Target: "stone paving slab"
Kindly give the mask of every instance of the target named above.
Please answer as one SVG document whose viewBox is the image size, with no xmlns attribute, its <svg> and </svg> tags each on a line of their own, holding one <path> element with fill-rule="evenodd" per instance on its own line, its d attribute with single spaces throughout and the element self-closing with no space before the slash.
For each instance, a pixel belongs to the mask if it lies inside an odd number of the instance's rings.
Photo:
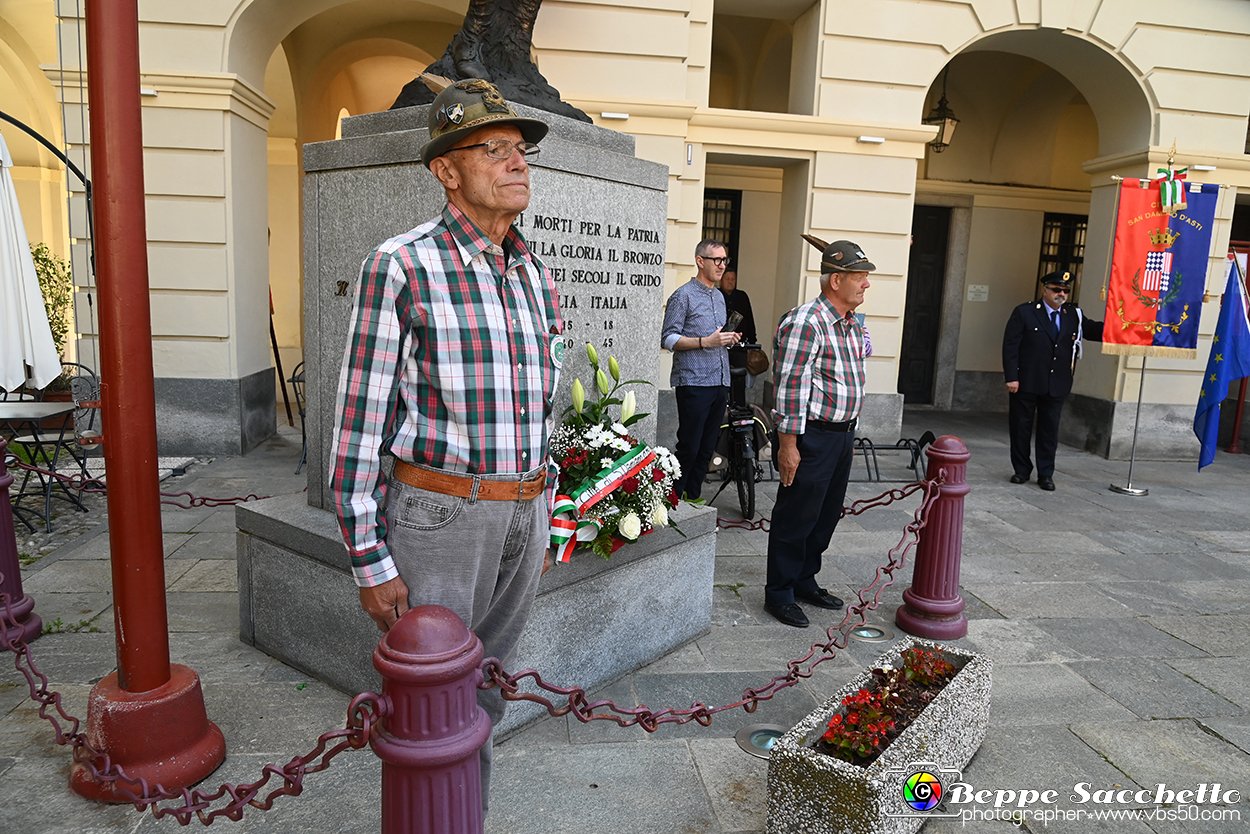
<svg viewBox="0 0 1250 834">
<path fill-rule="evenodd" d="M 1065 665 L 1056 663 L 996 664 L 993 670 L 993 685 L 990 722 L 992 727 L 1015 727 L 1066 724 L 1077 714 L 1084 720 L 1109 722 L 1134 720 L 1134 714 L 1115 700 L 1100 691 Z"/>
<path fill-rule="evenodd" d="M 1243 715 L 1243 709 L 1160 661 L 1135 657 L 1070 662 L 1065 665 L 1143 719 L 1166 719 L 1199 716 L 1204 717 Z"/>
<path fill-rule="evenodd" d="M 1238 807 L 1243 808 L 1243 819 L 1250 810 L 1250 798 L 1242 787 L 1250 785 L 1250 758 L 1234 746 L 1204 731 L 1192 720 L 1081 723 L 1072 725 L 1072 731 L 1136 783 L 1149 787 L 1164 784 L 1173 789 L 1196 789 L 1200 783 L 1221 783 L 1227 789 L 1232 788 L 1242 791 Z M 1244 822 L 1238 830 L 1245 831 Z"/>
<path fill-rule="evenodd" d="M 690 750 L 700 779 L 708 789 L 708 794 L 714 816 L 721 832 L 747 832 L 764 831 L 767 806 L 767 759 L 745 755 L 733 739 L 703 739 L 689 740 Z"/>
<path fill-rule="evenodd" d="M 1147 658 L 1205 656 L 1206 653 L 1153 627 L 1149 620 L 1141 618 L 1083 617 L 1083 618 L 1044 620 L 1036 621 L 1037 626 L 1061 645 L 1071 649 L 1070 653 L 1081 659 L 1146 657 Z"/>
<path fill-rule="evenodd" d="M 698 772 L 687 741 L 674 739 L 647 744 L 576 745 L 537 768 L 529 751 L 502 745 L 496 753 L 492 792 L 492 810 L 485 822 L 485 834 L 579 834 L 626 831 L 636 834 L 663 834 L 718 831 L 710 801 L 699 785 Z"/>
<path fill-rule="evenodd" d="M 1164 553 L 1092 554 L 1091 558 L 1115 573 L 1127 579 L 1134 580 L 1142 579 L 1168 581 L 1219 578 L 1234 580 L 1250 579 L 1250 571 L 1204 553 L 1189 550 L 1185 552 L 1176 551 Z"/>
<path fill-rule="evenodd" d="M 232 593 L 237 591 L 237 565 L 233 559 L 218 559 L 206 558 L 198 561 L 169 586 L 172 593 L 199 592 Z"/>
<path fill-rule="evenodd" d="M 1153 618 L 1152 623 L 1160 629 L 1205 651 L 1214 656 L 1226 656 L 1245 657 L 1250 655 L 1250 641 L 1245 640 L 1250 631 L 1250 615 L 1242 614 L 1202 616 Z"/>
<path fill-rule="evenodd" d="M 1039 582 L 1019 585 L 992 584 L 980 585 L 971 590 L 984 604 L 1008 619 L 1079 618 L 1095 610 L 1103 617 L 1135 617 L 1136 612 L 1101 592 L 1094 583 L 1082 582 Z"/>
<path fill-rule="evenodd" d="M 1042 621 L 1031 621 L 982 619 L 969 622 L 969 631 L 966 641 L 969 647 L 994 659 L 996 664 L 1052 663 L 1077 658 L 1075 651 L 1056 642 L 1050 634 L 1041 628 Z"/>
<path fill-rule="evenodd" d="M 1180 658 L 1167 660 L 1168 664 L 1182 674 L 1196 681 L 1226 699 L 1242 707 L 1250 708 L 1250 669 L 1242 658 Z"/>
<path fill-rule="evenodd" d="M 1154 617 L 1234 613 L 1250 607 L 1250 582 L 1242 580 L 1221 580 L 1217 581 L 1197 580 L 1171 582 L 1158 580 L 1106 582 L 1099 587 L 1105 593 L 1143 616 Z"/>
</svg>

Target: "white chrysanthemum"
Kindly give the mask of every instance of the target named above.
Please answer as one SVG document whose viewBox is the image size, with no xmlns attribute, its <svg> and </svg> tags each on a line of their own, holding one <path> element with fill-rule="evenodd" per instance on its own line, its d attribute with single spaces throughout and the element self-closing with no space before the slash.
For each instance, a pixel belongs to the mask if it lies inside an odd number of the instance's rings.
<svg viewBox="0 0 1250 834">
<path fill-rule="evenodd" d="M 617 434 L 623 436 L 627 434 L 627 429 L 622 423 L 617 422 L 612 424 L 611 429 Z"/>
</svg>

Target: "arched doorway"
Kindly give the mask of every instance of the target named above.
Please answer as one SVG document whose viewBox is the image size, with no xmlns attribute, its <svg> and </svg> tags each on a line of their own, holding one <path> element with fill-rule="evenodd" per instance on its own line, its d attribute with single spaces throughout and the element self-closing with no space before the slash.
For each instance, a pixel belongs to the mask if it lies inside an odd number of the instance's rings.
<svg viewBox="0 0 1250 834">
<path fill-rule="evenodd" d="M 1087 171 L 1090 161 L 1144 150 L 1151 142 L 1151 104 L 1141 80 L 1123 62 L 1086 38 L 1066 36 L 1055 30 L 1029 30 L 986 35 L 955 55 L 935 78 L 927 96 L 924 117 L 944 92 L 960 120 L 953 142 L 940 153 L 927 147 L 917 181 L 899 370 L 899 389 L 909 403 L 983 410 L 1006 410 L 1000 358 L 1002 327 L 1014 305 L 1033 299 L 1040 271 L 1058 242 L 1076 243 L 1077 273 L 1084 264 L 1085 305 L 1092 315 L 1101 317 L 1098 294 L 1106 264 L 1110 214 L 1101 207 L 1112 183 L 1107 174 Z M 1114 359 L 1088 361 L 1081 375 L 1106 398 L 1115 394 L 1106 374 Z"/>
</svg>

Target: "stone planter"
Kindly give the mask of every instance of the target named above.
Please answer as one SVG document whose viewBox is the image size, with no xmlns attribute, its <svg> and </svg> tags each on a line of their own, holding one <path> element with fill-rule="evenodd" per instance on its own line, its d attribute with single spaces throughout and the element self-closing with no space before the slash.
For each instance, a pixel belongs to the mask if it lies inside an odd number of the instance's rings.
<svg viewBox="0 0 1250 834">
<path fill-rule="evenodd" d="M 942 644 L 949 661 L 961 670 L 904 732 L 868 767 L 853 765 L 811 748 L 823 733 L 831 716 L 842 710 L 841 699 L 861 688 L 867 688 L 873 677 L 867 669 L 774 743 L 769 760 L 767 834 L 897 833 L 914 832 L 930 817 L 941 814 L 940 806 L 927 812 L 916 811 L 904 801 L 904 782 L 920 769 L 937 776 L 945 790 L 961 777 L 957 774 L 969 762 L 985 737 L 989 716 L 992 662 L 985 656 Z M 940 644 L 910 637 L 895 644 L 872 668 L 898 666 L 903 650 L 914 646 L 932 648 Z M 912 765 L 929 763 L 921 769 Z"/>
</svg>

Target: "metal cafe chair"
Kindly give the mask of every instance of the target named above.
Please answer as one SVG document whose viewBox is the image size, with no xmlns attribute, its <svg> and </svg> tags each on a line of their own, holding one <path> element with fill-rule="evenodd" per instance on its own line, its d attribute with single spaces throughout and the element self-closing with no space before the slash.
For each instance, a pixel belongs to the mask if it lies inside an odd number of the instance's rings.
<svg viewBox="0 0 1250 834">
<path fill-rule="evenodd" d="M 288 381 L 291 385 L 295 395 L 297 409 L 301 420 L 302 446 L 301 457 L 295 473 L 299 475 L 306 460 L 307 444 L 307 439 L 305 423 L 306 408 L 305 383 L 305 364 L 302 360 L 295 367 Z"/>
<path fill-rule="evenodd" d="M 14 437 L 13 442 L 23 448 L 29 461 L 41 469 L 57 474 L 65 470 L 74 470 L 76 474 L 87 477 L 88 448 L 78 441 L 98 436 L 98 410 L 96 406 L 100 396 L 99 380 L 93 370 L 77 362 L 63 362 L 61 379 L 65 382 L 73 408 L 65 416 L 60 426 L 46 429 L 38 422 L 28 423 L 29 433 Z M 14 502 L 14 509 L 32 513 L 43 521 L 47 532 L 51 532 L 51 499 L 57 497 L 69 501 L 76 509 L 86 512 L 81 500 L 81 489 L 75 491 L 66 486 L 55 477 L 27 470 Z M 43 513 L 20 505 L 23 500 L 36 495 L 43 499 Z M 73 463 L 62 460 L 66 452 Z M 23 523 L 30 527 L 29 521 L 22 517 Z"/>
</svg>

